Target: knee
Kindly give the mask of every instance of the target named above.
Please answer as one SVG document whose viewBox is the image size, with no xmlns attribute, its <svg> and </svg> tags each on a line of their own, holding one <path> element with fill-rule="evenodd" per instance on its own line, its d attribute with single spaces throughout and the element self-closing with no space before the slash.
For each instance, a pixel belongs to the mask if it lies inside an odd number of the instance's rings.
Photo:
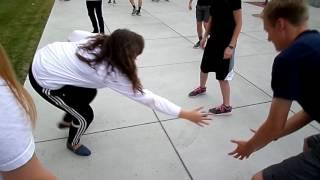
<svg viewBox="0 0 320 180">
<path fill-rule="evenodd" d="M 80 110 L 82 111 L 78 111 L 82 113 L 80 113 L 75 115 L 74 114 L 75 120 L 73 120 L 73 124 L 82 126 L 86 124 L 89 124 L 93 121 L 94 115 L 93 111 L 91 107 L 88 108 L 82 109 Z M 86 123 L 83 122 L 85 121 Z"/>
<path fill-rule="evenodd" d="M 90 16 L 94 16 L 94 11 L 92 10 L 88 10 L 88 15 Z"/>
<path fill-rule="evenodd" d="M 92 109 L 91 108 L 86 112 L 85 116 L 85 120 L 86 118 L 87 123 L 91 123 L 93 121 L 94 117 L 94 113 Z"/>
<path fill-rule="evenodd" d="M 250 179 L 253 180 L 263 180 L 262 172 L 261 171 L 257 173 Z"/>
</svg>

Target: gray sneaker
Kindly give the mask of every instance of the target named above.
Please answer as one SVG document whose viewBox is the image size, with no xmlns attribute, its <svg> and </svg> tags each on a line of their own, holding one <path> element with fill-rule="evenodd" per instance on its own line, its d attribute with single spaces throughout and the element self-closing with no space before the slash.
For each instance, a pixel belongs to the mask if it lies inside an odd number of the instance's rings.
<svg viewBox="0 0 320 180">
<path fill-rule="evenodd" d="M 198 41 L 198 42 L 194 44 L 193 48 L 197 49 L 200 48 L 200 41 Z"/>
</svg>

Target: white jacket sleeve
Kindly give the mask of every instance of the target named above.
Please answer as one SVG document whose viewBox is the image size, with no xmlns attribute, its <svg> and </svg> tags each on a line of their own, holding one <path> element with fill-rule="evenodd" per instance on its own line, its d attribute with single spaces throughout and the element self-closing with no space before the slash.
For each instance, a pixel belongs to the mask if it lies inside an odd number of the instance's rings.
<svg viewBox="0 0 320 180">
<path fill-rule="evenodd" d="M 164 98 L 157 95 L 146 89 L 143 89 L 143 93 L 138 92 L 134 92 L 132 89 L 132 85 L 130 81 L 125 77 L 120 75 L 120 76 L 116 77 L 117 81 L 109 81 L 108 83 L 108 87 L 113 90 L 121 94 L 126 96 L 131 99 L 151 108 L 160 112 L 176 117 L 180 114 L 181 108 L 175 104 Z"/>
</svg>

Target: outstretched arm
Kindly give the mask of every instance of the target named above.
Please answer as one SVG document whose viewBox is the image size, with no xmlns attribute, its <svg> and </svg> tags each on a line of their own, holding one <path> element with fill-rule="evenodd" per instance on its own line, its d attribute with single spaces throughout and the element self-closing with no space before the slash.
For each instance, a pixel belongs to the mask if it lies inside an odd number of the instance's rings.
<svg viewBox="0 0 320 180">
<path fill-rule="evenodd" d="M 267 119 L 260 127 L 255 134 L 250 140 L 246 141 L 236 140 L 232 140 L 233 143 L 237 144 L 237 148 L 232 152 L 228 154 L 231 155 L 238 159 L 243 160 L 241 159 L 247 158 L 254 152 L 262 148 L 275 139 L 282 137 L 291 133 L 299 129 L 309 123 L 312 119 L 303 111 L 299 112 L 293 116 L 287 121 L 288 114 L 291 106 L 292 101 L 287 100 L 279 98 L 274 98 L 272 102 L 269 114 Z"/>
<path fill-rule="evenodd" d="M 122 76 L 119 73 L 118 80 L 116 81 L 111 81 L 108 83 L 108 87 L 131 99 L 151 108 L 161 112 L 172 116 L 181 118 L 189 120 L 201 126 L 203 125 L 207 125 L 208 124 L 207 120 L 211 120 L 212 119 L 208 117 L 209 114 L 203 111 L 202 112 L 202 108 L 197 108 L 193 110 L 185 110 L 168 100 L 162 97 L 157 95 L 146 89 L 143 89 L 143 93 L 138 92 L 134 92 L 132 89 L 132 85 L 126 77 Z"/>
</svg>

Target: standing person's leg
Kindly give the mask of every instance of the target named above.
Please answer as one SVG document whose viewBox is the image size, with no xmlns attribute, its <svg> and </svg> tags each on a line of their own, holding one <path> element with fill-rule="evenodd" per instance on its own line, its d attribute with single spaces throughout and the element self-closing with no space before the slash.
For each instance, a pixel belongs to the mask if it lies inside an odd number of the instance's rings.
<svg viewBox="0 0 320 180">
<path fill-rule="evenodd" d="M 211 46 L 209 41 L 208 39 L 203 55 L 200 67 L 200 86 L 193 90 L 187 95 L 190 97 L 192 97 L 200 95 L 205 94 L 206 90 L 206 85 L 208 77 L 208 73 L 211 72 L 213 65 L 211 61 L 211 54 L 210 56 L 211 50 L 210 51 Z"/>
<path fill-rule="evenodd" d="M 225 80 L 219 80 L 219 83 L 221 92 L 223 99 L 223 105 L 228 106 L 230 106 L 230 88 L 229 81 Z"/>
<path fill-rule="evenodd" d="M 218 114 L 227 114 L 231 112 L 232 111 L 232 107 L 230 104 L 230 86 L 229 81 L 233 79 L 234 73 L 233 69 L 234 63 L 234 53 L 230 59 L 221 59 L 217 65 L 216 78 L 217 79 L 219 83 L 222 96 L 223 100 L 223 102 L 220 106 L 216 107 L 213 108 L 209 110 L 211 113 Z"/>
<path fill-rule="evenodd" d="M 99 32 L 97 23 L 94 11 L 94 3 L 95 5 L 94 1 L 86 1 L 86 4 L 89 18 L 90 18 L 93 28 L 92 34 L 93 33 L 97 33 Z"/>
<path fill-rule="evenodd" d="M 130 14 L 135 15 L 137 11 L 136 6 L 134 2 L 134 0 L 129 0 L 129 1 L 131 4 L 133 8 L 132 13 Z"/>
<path fill-rule="evenodd" d="M 204 14 L 202 6 L 198 6 L 197 4 L 196 9 L 196 26 L 198 38 L 198 42 L 194 44 L 193 48 L 200 48 L 200 41 L 202 40 L 203 34 L 202 22 L 204 17 Z"/>
<path fill-rule="evenodd" d="M 204 17 L 202 21 L 203 28 L 206 30 L 208 29 L 208 24 L 210 16 L 210 6 L 205 6 L 204 11 Z"/>
<path fill-rule="evenodd" d="M 205 72 L 200 71 L 200 86 L 195 89 L 188 94 L 189 97 L 192 97 L 200 95 L 205 94 L 206 90 L 206 84 L 208 77 L 208 73 L 203 73 Z"/>
<path fill-rule="evenodd" d="M 140 16 L 141 14 L 142 0 L 138 0 L 138 9 L 136 13 L 136 15 Z"/>
<path fill-rule="evenodd" d="M 206 88 L 206 84 L 208 77 L 208 73 L 205 73 L 201 71 L 200 74 L 200 87 L 202 88 Z"/>
<path fill-rule="evenodd" d="M 104 22 L 102 12 L 102 1 L 95 1 L 95 9 L 98 21 L 100 31 L 98 32 L 103 33 L 104 33 Z"/>
</svg>

